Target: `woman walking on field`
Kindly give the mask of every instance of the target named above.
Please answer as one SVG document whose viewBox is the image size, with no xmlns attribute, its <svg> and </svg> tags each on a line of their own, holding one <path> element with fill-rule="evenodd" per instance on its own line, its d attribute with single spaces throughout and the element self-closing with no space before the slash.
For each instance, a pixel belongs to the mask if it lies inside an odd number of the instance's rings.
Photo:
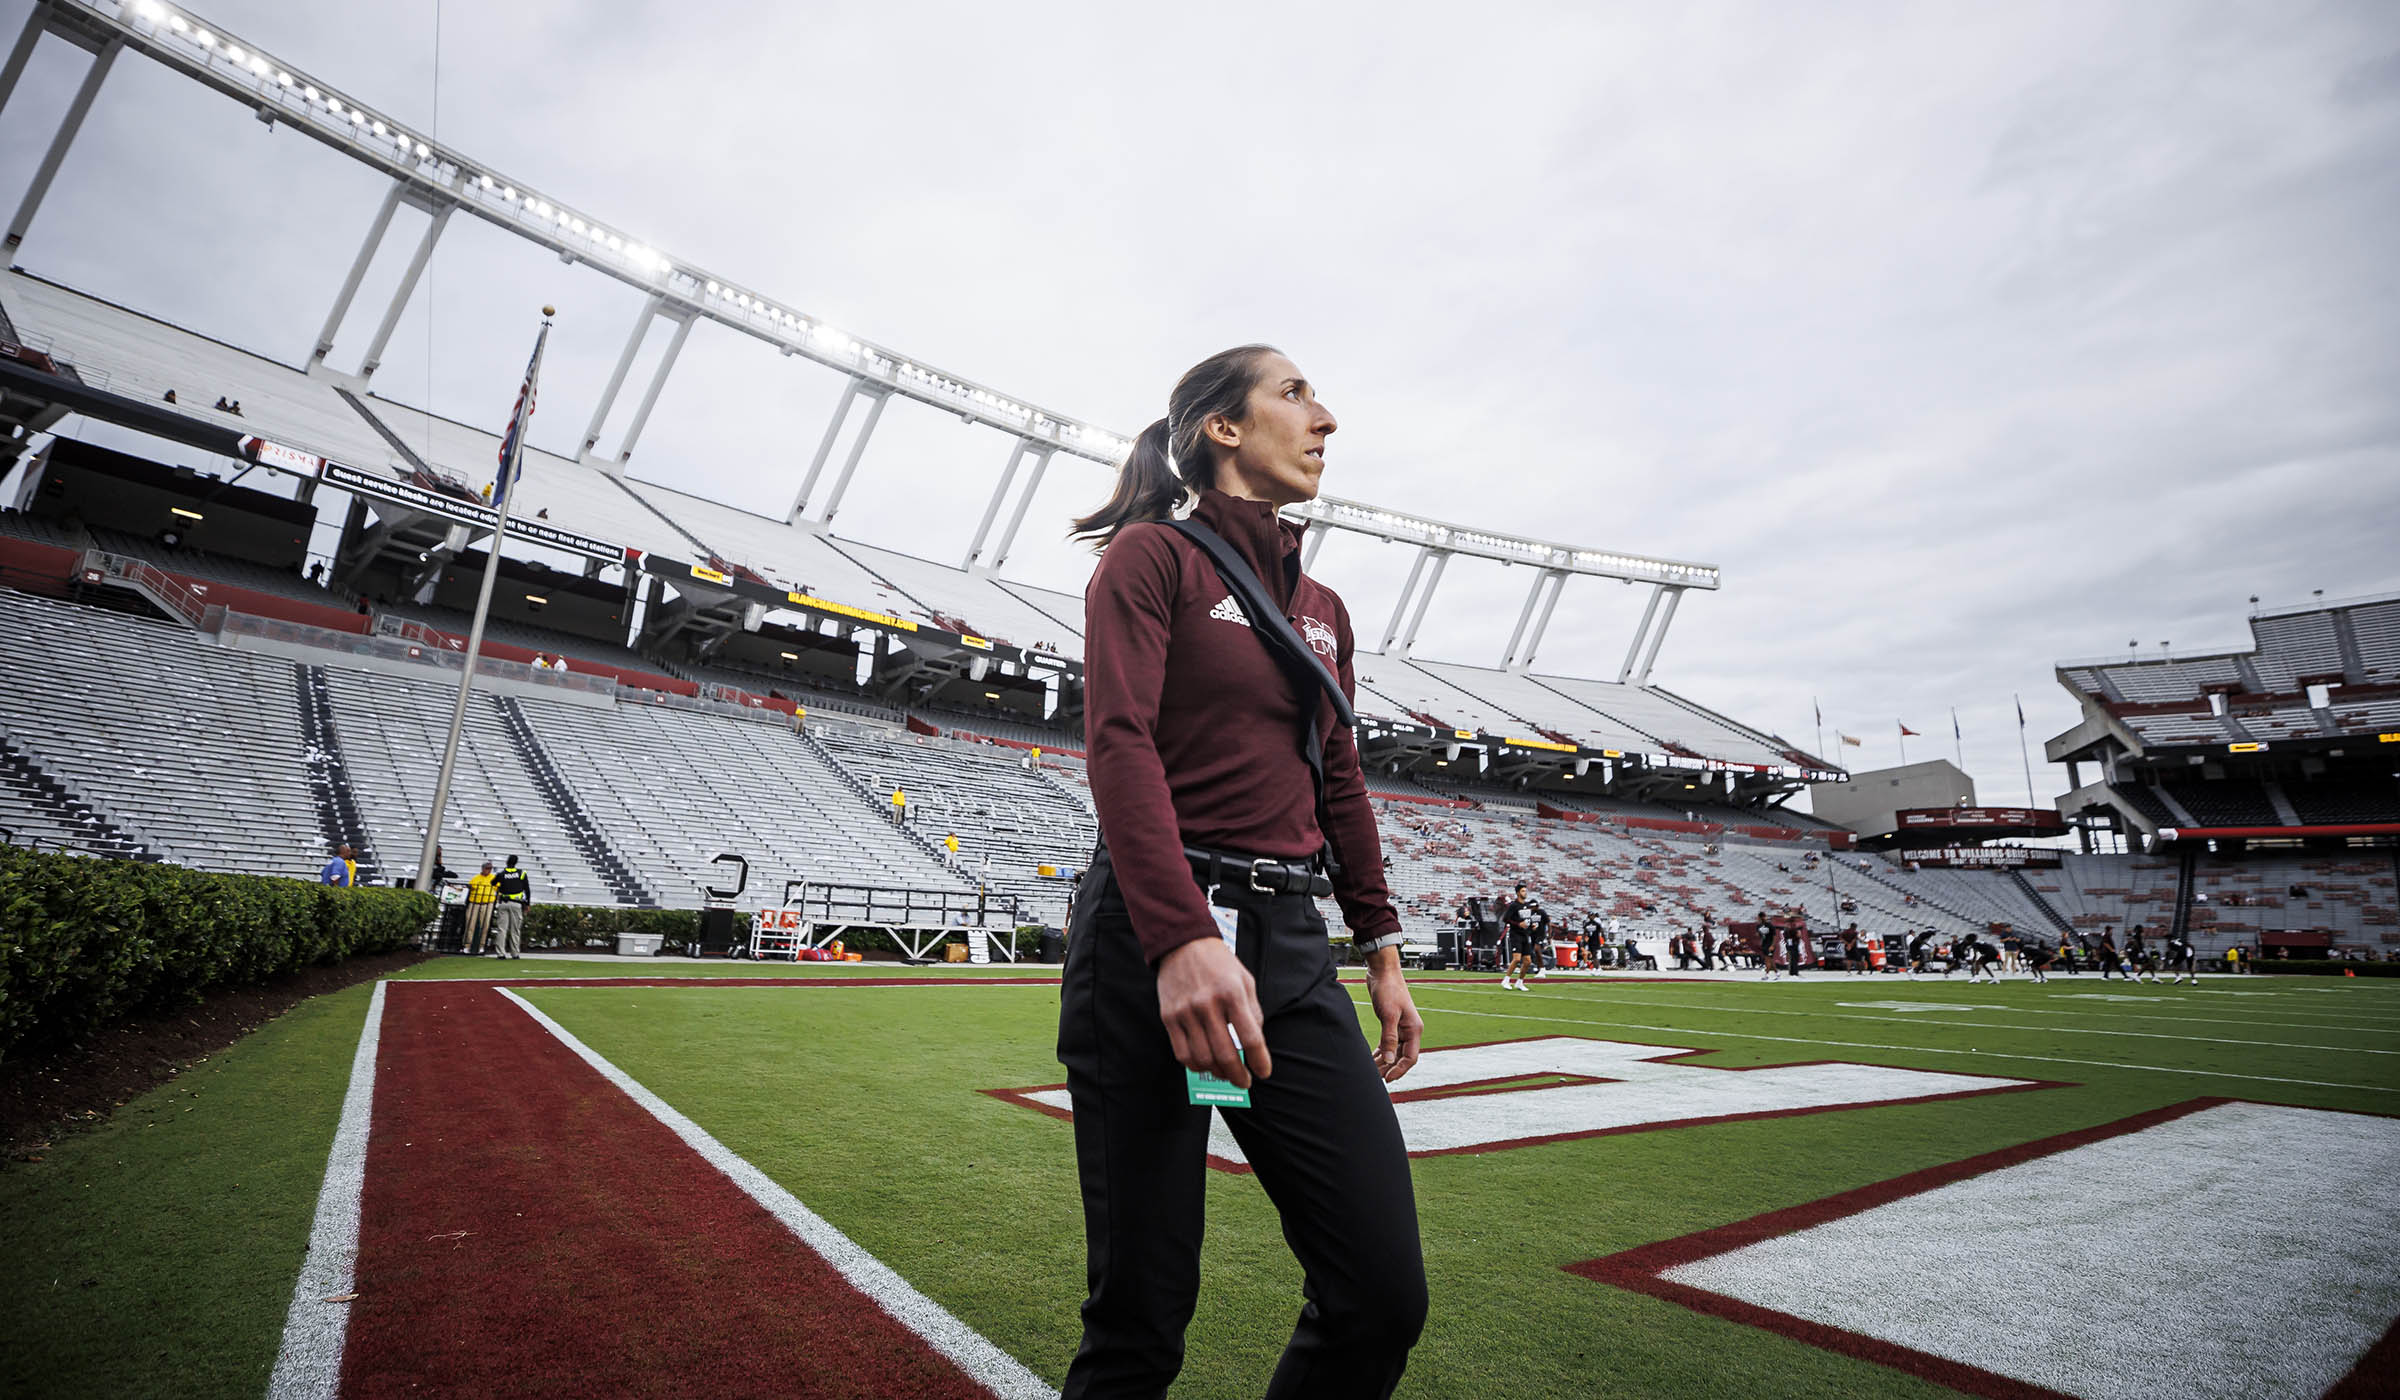
<svg viewBox="0 0 2400 1400">
<path fill-rule="evenodd" d="M 1102 834 L 1071 914 L 1057 1053 L 1067 1070 L 1089 1253 L 1083 1339 L 1064 1386 L 1066 1397 L 1162 1397 L 1179 1370 L 1198 1291 L 1210 1106 L 1215 1104 L 1273 1203 L 1306 1276 L 1302 1313 L 1266 1392 L 1269 1397 L 1388 1397 L 1425 1322 L 1427 1296 L 1406 1150 L 1385 1086 L 1415 1065 L 1423 1026 L 1399 967 L 1400 932 L 1351 726 L 1353 632 L 1341 599 L 1300 570 L 1301 528 L 1278 518 L 1279 508 L 1315 498 L 1334 421 L 1293 362 L 1268 346 L 1245 346 L 1209 357 L 1177 382 L 1165 417 L 1140 434 L 1109 501 L 1074 527 L 1104 552 L 1086 595 L 1086 729 L 1089 775 Z M 1335 895 L 1365 962 L 1381 1043 L 1370 1048 L 1336 974 L 1315 895 Z"/>
</svg>

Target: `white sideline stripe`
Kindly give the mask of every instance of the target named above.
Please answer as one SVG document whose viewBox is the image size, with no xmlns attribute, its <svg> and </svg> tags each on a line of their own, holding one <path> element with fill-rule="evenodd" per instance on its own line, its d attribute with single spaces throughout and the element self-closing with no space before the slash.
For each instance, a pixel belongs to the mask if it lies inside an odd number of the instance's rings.
<svg viewBox="0 0 2400 1400">
<path fill-rule="evenodd" d="M 1794 1044 L 2064 1064 L 2124 1070 L 2400 1094 L 2400 1086 L 2349 1083 L 2047 1056 L 1964 1050 L 1925 1046 L 1870 1043 L 1757 1034 L 1753 1032 L 1710 1030 L 1558 1015 L 1529 1015 L 1443 1007 L 1430 1014 L 1466 1016 L 1556 1024 L 1594 1025 L 1661 1033 L 1680 1037 L 1703 1036 Z M 1368 1008 L 1371 1003 L 1353 997 L 1354 1005 Z M 1955 1028 L 1959 1023 L 1937 1022 L 1943 1028 Z"/>
<path fill-rule="evenodd" d="M 1003 1400 L 1055 1400 L 1059 1393 L 1022 1364 L 917 1289 L 782 1187 L 511 989 L 497 988 L 560 1042 L 644 1108 L 726 1176 L 885 1311 Z"/>
<path fill-rule="evenodd" d="M 1977 1028 L 2029 1033 L 2144 1038 L 2265 1048 L 2293 1048 L 2343 1054 L 2400 1055 L 2400 1051 L 2344 1046 L 2260 1041 L 2234 1038 L 2058 1026 L 2033 1026 L 1947 1021 L 1940 1023 L 1953 1028 Z M 1707 1013 L 1736 1016 L 1755 1015 L 1800 1016 L 1922 1024 L 1918 1018 L 1880 1015 L 1864 1015 L 1834 1010 L 1794 1010 L 1643 1000 L 1623 1004 L 1697 1010 Z M 1425 987 L 1425 991 L 1507 997 L 1513 1000 L 1529 996 L 1566 1001 L 1585 1006 L 1594 1005 L 1590 998 L 1543 993 L 1504 992 L 1485 988 L 1434 985 Z M 1970 1011 L 2009 1010 L 1961 1005 L 1957 1008 Z M 1836 1003 L 1845 1007 L 1859 1003 Z"/>
<path fill-rule="evenodd" d="M 338 1391 L 350 1303 L 325 1301 L 353 1292 L 366 1151 L 387 982 L 378 979 L 372 991 L 315 1212 L 309 1243 L 294 1289 L 276 1361 L 267 1387 L 268 1400 L 330 1400 Z"/>
</svg>

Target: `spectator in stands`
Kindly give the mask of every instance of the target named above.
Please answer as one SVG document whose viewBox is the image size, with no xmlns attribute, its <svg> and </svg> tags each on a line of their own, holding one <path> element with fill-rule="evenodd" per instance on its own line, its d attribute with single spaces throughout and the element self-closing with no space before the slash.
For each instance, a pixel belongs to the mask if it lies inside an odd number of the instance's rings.
<svg viewBox="0 0 2400 1400">
<path fill-rule="evenodd" d="M 306 578 L 309 583 L 322 586 L 324 579 L 324 565 L 322 560 L 311 564 L 307 572 Z"/>
<path fill-rule="evenodd" d="M 358 882 L 355 852 L 351 846 L 342 843 L 320 872 L 321 884 L 346 888 L 355 888 Z"/>
<path fill-rule="evenodd" d="M 218 411 L 228 411 L 230 406 L 228 401 L 224 396 L 220 395 L 215 401 L 213 408 Z"/>
<path fill-rule="evenodd" d="M 569 667 L 566 659 L 562 654 L 553 659 L 551 670 L 562 673 L 569 672 Z"/>
<path fill-rule="evenodd" d="M 486 935 L 491 926 L 497 897 L 497 883 L 492 862 L 484 861 L 479 874 L 469 879 L 462 947 L 468 956 L 482 953 Z"/>
<path fill-rule="evenodd" d="M 511 853 L 496 879 L 497 902 L 494 917 L 493 958 L 521 959 L 522 931 L 525 914 L 531 903 L 529 878 L 518 864 L 518 855 Z"/>
<path fill-rule="evenodd" d="M 163 402 L 170 404 L 178 404 L 178 399 L 177 390 L 170 388 L 164 392 Z"/>
<path fill-rule="evenodd" d="M 550 670 L 550 662 L 544 653 L 536 652 L 530 664 L 533 669 L 540 670 Z"/>
<path fill-rule="evenodd" d="M 1254 345 L 1212 356 L 1181 378 L 1164 418 L 1141 432 L 1106 504 L 1074 525 L 1104 550 L 1086 592 L 1086 727 L 1101 842 L 1092 862 L 1098 896 L 1079 902 L 1060 998 L 1059 1058 L 1067 1068 L 1089 1249 L 1081 1344 L 1065 1378 L 1066 1395 L 1164 1395 L 1178 1372 L 1198 1292 L 1211 1116 L 1204 1104 L 1161 1102 L 1190 1071 L 1212 1073 L 1248 1097 L 1249 1107 L 1225 1114 L 1278 1210 L 1311 1288 L 1267 1396 L 1389 1397 L 1427 1315 L 1426 1279 L 1406 1148 L 1387 1087 L 1414 1067 L 1424 1027 L 1400 969 L 1400 920 L 1383 877 L 1382 849 L 1348 717 L 1355 643 L 1342 600 L 1301 568 L 1301 526 L 1280 521 L 1278 509 L 1314 498 L 1333 419 L 1282 354 Z M 1362 1041 L 1355 1004 L 1331 975 L 1325 924 L 1311 898 L 1333 893 L 1368 968 L 1368 1001 L 1383 1030 L 1377 1047 Z M 1173 516 L 1197 492 L 1193 533 Z M 1220 935 L 1239 924 L 1246 950 Z"/>
</svg>

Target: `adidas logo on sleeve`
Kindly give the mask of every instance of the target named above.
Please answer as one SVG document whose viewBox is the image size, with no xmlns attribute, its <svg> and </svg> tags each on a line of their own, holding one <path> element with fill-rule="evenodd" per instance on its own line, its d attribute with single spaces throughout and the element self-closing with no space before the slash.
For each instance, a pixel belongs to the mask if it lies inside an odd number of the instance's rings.
<svg viewBox="0 0 2400 1400">
<path fill-rule="evenodd" d="M 1230 621 L 1247 627 L 1251 625 L 1246 615 L 1235 598 L 1229 594 L 1212 609 L 1208 616 L 1212 619 Z"/>
</svg>

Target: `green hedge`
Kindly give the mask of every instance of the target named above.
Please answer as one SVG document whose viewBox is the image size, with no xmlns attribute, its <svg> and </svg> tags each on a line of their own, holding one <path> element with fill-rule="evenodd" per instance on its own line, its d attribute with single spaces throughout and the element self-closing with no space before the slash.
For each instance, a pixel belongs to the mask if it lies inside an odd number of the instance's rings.
<svg viewBox="0 0 2400 1400">
<path fill-rule="evenodd" d="M 619 906 L 535 905 L 528 909 L 525 926 L 525 946 L 574 950 L 586 946 L 586 940 L 611 940 L 619 933 L 660 934 L 670 945 L 696 941 L 699 931 L 699 911 L 690 909 L 641 909 Z M 897 945 L 880 933 L 864 932 L 844 941 L 847 949 L 898 951 Z"/>
<path fill-rule="evenodd" d="M 210 987 L 254 982 L 309 965 L 404 948 L 435 915 L 433 897 L 413 890 L 332 888 L 296 879 L 220 873 L 0 847 L 0 1056 L 19 1043 L 67 1041 L 135 1012 L 192 1004 Z"/>
<path fill-rule="evenodd" d="M 528 947 L 580 947 L 585 938 L 612 938 L 619 933 L 658 934 L 674 942 L 690 941 L 698 934 L 698 911 L 686 909 L 639 909 L 620 906 L 577 906 L 536 904 L 527 911 L 523 936 Z"/>
<path fill-rule="evenodd" d="M 2400 962 L 2373 962 L 2326 959 L 2277 959 L 2269 957 L 2244 960 L 2245 969 L 2256 973 L 2331 976 L 2340 977 L 2346 972 L 2351 972 L 2362 978 L 2375 977 L 2400 977 Z"/>
</svg>

